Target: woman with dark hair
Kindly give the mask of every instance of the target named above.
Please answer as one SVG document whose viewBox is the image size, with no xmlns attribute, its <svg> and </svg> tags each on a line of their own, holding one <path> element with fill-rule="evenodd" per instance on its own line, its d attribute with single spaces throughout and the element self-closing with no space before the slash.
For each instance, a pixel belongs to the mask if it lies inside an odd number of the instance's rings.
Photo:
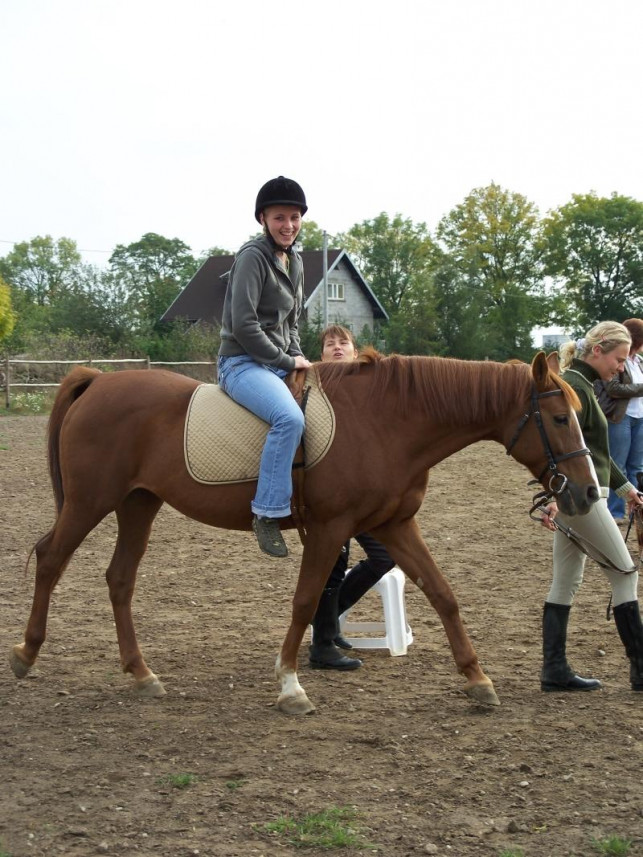
<svg viewBox="0 0 643 857">
<path fill-rule="evenodd" d="M 361 668 L 362 660 L 344 655 L 339 649 L 352 649 L 351 644 L 342 637 L 339 630 L 339 616 L 350 608 L 396 564 L 381 543 L 367 533 L 356 534 L 355 539 L 365 552 L 366 557 L 348 570 L 350 539 L 344 546 L 328 578 L 313 620 L 313 631 L 312 642 L 309 648 L 309 662 L 312 668 L 346 671 Z M 332 323 L 320 334 L 322 362 L 350 362 L 358 358 L 358 348 L 352 332 L 342 325 Z"/>
<path fill-rule="evenodd" d="M 643 362 L 641 355 L 643 348 L 643 319 L 632 318 L 623 322 L 624 327 L 628 330 L 632 338 L 632 344 L 622 372 L 618 373 L 613 379 L 605 383 L 605 393 L 613 400 L 613 409 L 607 414 L 610 452 L 612 458 L 631 483 L 637 486 L 637 474 L 643 471 Z M 623 499 L 610 490 L 608 507 L 613 517 L 618 520 L 625 516 L 625 505 Z"/>
<path fill-rule="evenodd" d="M 311 365 L 301 352 L 298 325 L 304 302 L 303 264 L 300 256 L 293 248 L 307 207 L 304 192 L 298 183 L 281 175 L 265 183 L 259 191 L 255 206 L 255 218 L 263 227 L 263 235 L 244 244 L 238 252 L 230 272 L 224 303 L 218 364 L 218 378 L 221 388 L 232 398 L 270 425 L 262 455 L 256 494 L 251 506 L 253 514 L 253 528 L 262 551 L 276 557 L 288 556 L 278 520 L 291 515 L 292 463 L 304 429 L 303 412 L 282 380 L 295 369 L 306 369 Z"/>
</svg>

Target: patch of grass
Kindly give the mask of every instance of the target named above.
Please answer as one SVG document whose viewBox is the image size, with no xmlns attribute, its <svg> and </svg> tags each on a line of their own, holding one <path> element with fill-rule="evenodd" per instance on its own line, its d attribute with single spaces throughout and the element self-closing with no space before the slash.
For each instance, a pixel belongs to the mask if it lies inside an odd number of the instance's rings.
<svg viewBox="0 0 643 857">
<path fill-rule="evenodd" d="M 592 845 L 598 853 L 607 857 L 624 857 L 629 853 L 632 842 L 621 837 L 617 836 L 611 836 L 600 840 L 593 838 L 591 840 Z"/>
<path fill-rule="evenodd" d="M 15 414 L 32 415 L 45 413 L 49 411 L 51 407 L 50 399 L 45 392 L 19 392 L 11 397 L 11 404 L 8 413 Z"/>
<path fill-rule="evenodd" d="M 169 774 L 159 780 L 159 783 L 169 785 L 173 788 L 180 789 L 184 789 L 194 785 L 197 781 L 196 775 L 189 773 L 181 773 L 177 774 Z"/>
<path fill-rule="evenodd" d="M 283 817 L 274 822 L 264 824 L 262 829 L 298 848 L 306 848 L 331 849 L 357 847 L 375 849 L 375 846 L 365 842 L 361 833 L 354 823 L 357 814 L 352 807 L 331 807 L 316 813 L 308 814 L 298 819 Z"/>
<path fill-rule="evenodd" d="M 11 857 L 10 853 L 6 851 L 0 846 L 0 857 Z"/>
<path fill-rule="evenodd" d="M 231 791 L 236 790 L 240 788 L 245 784 L 245 780 L 241 779 L 234 780 L 230 780 L 225 782 L 225 787 Z"/>
</svg>

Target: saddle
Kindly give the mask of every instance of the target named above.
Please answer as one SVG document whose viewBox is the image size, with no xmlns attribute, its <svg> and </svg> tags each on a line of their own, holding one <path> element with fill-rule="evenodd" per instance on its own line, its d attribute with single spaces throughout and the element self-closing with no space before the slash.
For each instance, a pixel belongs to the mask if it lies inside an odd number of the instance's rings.
<svg viewBox="0 0 643 857">
<path fill-rule="evenodd" d="M 187 409 L 184 432 L 184 451 L 186 468 L 193 479 L 203 484 L 231 484 L 252 481 L 258 479 L 260 459 L 269 425 L 234 401 L 215 384 L 201 384 L 195 389 Z M 305 471 L 313 468 L 325 457 L 333 441 L 335 430 L 335 414 L 323 390 L 317 371 L 312 368 L 292 373 L 286 382 L 297 400 L 303 408 L 305 399 L 305 429 L 303 439 Z"/>
</svg>

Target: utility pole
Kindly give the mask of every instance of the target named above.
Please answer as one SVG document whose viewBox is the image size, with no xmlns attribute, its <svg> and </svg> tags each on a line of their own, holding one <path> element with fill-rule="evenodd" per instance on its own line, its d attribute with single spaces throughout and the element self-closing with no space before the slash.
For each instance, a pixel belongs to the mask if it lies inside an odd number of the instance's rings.
<svg viewBox="0 0 643 857">
<path fill-rule="evenodd" d="M 328 237 L 326 231 L 323 231 L 323 248 L 322 252 L 323 256 L 323 288 L 322 311 L 323 324 L 324 330 L 328 325 Z"/>
</svg>

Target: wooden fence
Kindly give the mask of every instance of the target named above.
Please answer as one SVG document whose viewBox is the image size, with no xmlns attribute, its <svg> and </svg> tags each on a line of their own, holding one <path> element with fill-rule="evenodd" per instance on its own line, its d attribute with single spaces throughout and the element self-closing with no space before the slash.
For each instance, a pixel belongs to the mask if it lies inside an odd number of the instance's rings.
<svg viewBox="0 0 643 857">
<path fill-rule="evenodd" d="M 151 361 L 149 357 L 143 358 L 103 359 L 98 358 L 83 360 L 35 360 L 11 359 L 7 357 L 4 362 L 4 378 L 0 386 L 4 388 L 5 396 L 5 405 L 8 410 L 11 403 L 11 388 L 50 388 L 59 386 L 60 381 L 51 382 L 17 381 L 12 378 L 11 366 L 44 365 L 69 367 L 77 365 L 98 366 L 106 364 L 135 364 L 144 369 L 151 369 L 155 367 L 174 367 L 207 366 L 213 368 L 216 364 L 211 361 Z M 213 372 L 210 381 L 215 381 Z"/>
</svg>

